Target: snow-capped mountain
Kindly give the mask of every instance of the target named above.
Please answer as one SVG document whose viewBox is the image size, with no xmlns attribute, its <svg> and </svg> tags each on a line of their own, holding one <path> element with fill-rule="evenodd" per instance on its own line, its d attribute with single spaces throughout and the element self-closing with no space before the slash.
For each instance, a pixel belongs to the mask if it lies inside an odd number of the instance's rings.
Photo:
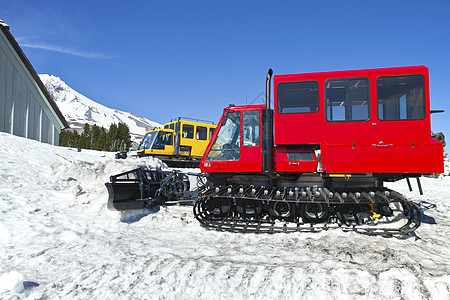
<svg viewBox="0 0 450 300">
<path fill-rule="evenodd" d="M 92 125 L 104 126 L 107 130 L 112 123 L 124 123 L 128 125 L 132 139 L 137 140 L 141 139 L 147 131 L 157 127 L 161 127 L 162 125 L 132 113 L 111 109 L 92 100 L 74 90 L 58 77 L 46 74 L 39 74 L 40 78 L 52 97 L 55 101 L 71 128 L 81 131 L 85 123 Z"/>
</svg>

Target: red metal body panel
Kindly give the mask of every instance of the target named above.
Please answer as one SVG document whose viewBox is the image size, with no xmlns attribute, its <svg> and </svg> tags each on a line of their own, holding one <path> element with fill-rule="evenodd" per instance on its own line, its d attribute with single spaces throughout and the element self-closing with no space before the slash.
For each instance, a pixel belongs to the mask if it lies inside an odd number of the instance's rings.
<svg viewBox="0 0 450 300">
<path fill-rule="evenodd" d="M 430 143 L 422 145 L 415 145 L 413 149 L 411 145 L 404 145 L 394 144 L 391 146 L 382 147 L 364 146 L 353 148 L 349 146 L 327 147 L 327 168 L 335 171 L 330 172 L 345 173 L 367 173 L 367 169 L 372 173 L 439 173 L 443 172 L 443 164 L 439 157 L 443 157 L 442 144 L 434 139 L 430 139 Z"/>
<path fill-rule="evenodd" d="M 300 152 L 311 153 L 313 160 L 309 161 L 301 160 L 297 160 L 293 159 L 289 160 L 287 153 L 286 147 L 275 147 L 274 151 L 274 155 L 275 159 L 274 158 L 275 169 L 279 172 L 294 172 L 298 173 L 311 172 L 316 172 L 318 165 L 317 157 L 313 151 L 291 150 L 288 151 L 292 152 Z"/>
<path fill-rule="evenodd" d="M 424 65 L 415 67 L 408 67 L 345 71 L 283 75 L 274 75 L 274 139 L 275 145 L 289 145 L 320 144 L 322 153 L 322 166 L 324 171 L 335 173 L 430 173 L 443 171 L 442 157 L 435 155 L 439 145 L 430 144 L 430 116 L 428 70 Z M 418 75 L 422 75 L 425 80 L 425 118 L 421 120 L 408 120 L 382 121 L 378 119 L 377 108 L 377 92 L 376 81 L 378 77 L 400 75 Z M 330 79 L 357 78 L 368 78 L 370 97 L 370 116 L 368 121 L 348 122 L 327 122 L 325 115 L 325 82 Z M 298 82 L 301 81 L 317 81 L 319 88 L 319 110 L 314 113 L 303 113 L 281 114 L 277 111 L 277 84 L 284 82 Z"/>
</svg>

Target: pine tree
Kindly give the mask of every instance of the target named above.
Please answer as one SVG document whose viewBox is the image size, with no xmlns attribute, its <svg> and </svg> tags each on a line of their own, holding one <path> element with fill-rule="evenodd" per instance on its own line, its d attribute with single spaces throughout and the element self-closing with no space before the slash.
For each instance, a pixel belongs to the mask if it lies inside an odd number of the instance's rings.
<svg viewBox="0 0 450 300">
<path fill-rule="evenodd" d="M 96 149 L 98 148 L 97 145 L 99 142 L 100 131 L 100 127 L 95 124 L 94 124 L 91 129 L 91 141 L 92 141 L 90 149 Z"/>
<path fill-rule="evenodd" d="M 84 128 L 80 138 L 80 142 L 79 147 L 83 148 L 84 149 L 90 149 L 91 147 L 91 129 L 89 124 L 87 122 L 84 126 Z"/>
<path fill-rule="evenodd" d="M 107 139 L 108 151 L 112 151 L 113 152 L 117 151 L 117 144 L 118 146 L 117 136 L 118 128 L 116 124 L 114 122 L 110 127 L 108 132 Z"/>
<path fill-rule="evenodd" d="M 67 130 L 62 130 L 59 137 L 59 145 L 62 146 L 68 146 L 69 138 L 69 131 Z"/>
<path fill-rule="evenodd" d="M 99 137 L 96 145 L 95 150 L 99 150 L 107 151 L 106 146 L 107 135 L 106 131 L 104 127 L 101 127 L 100 130 Z"/>
<path fill-rule="evenodd" d="M 78 148 L 79 146 L 80 148 L 80 136 L 77 131 L 73 130 L 74 131 L 69 131 L 69 145 L 67 146 L 72 147 Z"/>
<path fill-rule="evenodd" d="M 125 123 L 113 124 L 112 123 L 108 131 L 104 127 L 100 127 L 95 124 L 91 127 L 87 122 L 83 127 L 83 131 L 80 135 L 76 130 L 62 130 L 60 136 L 60 146 L 63 146 L 87 149 L 94 149 L 100 151 L 109 151 L 113 152 L 120 151 L 128 151 L 132 144 L 128 126 Z"/>
<path fill-rule="evenodd" d="M 129 129 L 127 125 L 123 123 L 119 123 L 118 126 L 118 133 L 117 135 L 120 142 L 120 147 L 118 150 L 122 152 L 129 151 L 127 150 L 131 147 L 132 141 L 131 143 L 131 138 L 129 133 Z"/>
</svg>

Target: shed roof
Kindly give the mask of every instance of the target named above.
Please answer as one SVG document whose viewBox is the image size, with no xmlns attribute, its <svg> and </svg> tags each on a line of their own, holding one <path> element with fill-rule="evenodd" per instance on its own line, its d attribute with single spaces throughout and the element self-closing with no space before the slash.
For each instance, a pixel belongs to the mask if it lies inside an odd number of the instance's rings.
<svg viewBox="0 0 450 300">
<path fill-rule="evenodd" d="M 18 56 L 21 60 L 38 86 L 48 102 L 58 117 L 65 128 L 69 128 L 69 124 L 65 119 L 54 100 L 52 98 L 39 77 L 37 73 L 26 56 L 13 36 L 10 31 L 9 26 L 0 19 L 0 28 L 6 37 Z"/>
</svg>

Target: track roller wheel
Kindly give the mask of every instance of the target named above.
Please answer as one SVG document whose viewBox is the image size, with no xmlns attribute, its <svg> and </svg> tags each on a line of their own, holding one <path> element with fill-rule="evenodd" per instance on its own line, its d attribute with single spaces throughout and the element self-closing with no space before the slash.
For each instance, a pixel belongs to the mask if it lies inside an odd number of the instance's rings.
<svg viewBox="0 0 450 300">
<path fill-rule="evenodd" d="M 339 219 L 344 223 L 346 224 L 350 223 L 355 222 L 358 224 L 362 223 L 362 216 L 363 210 L 360 204 L 343 204 L 338 206 L 337 210 Z"/>
<path fill-rule="evenodd" d="M 240 216 L 245 217 L 256 217 L 262 214 L 262 203 L 261 201 L 253 200 L 239 199 L 237 200 L 236 201 L 236 210 Z"/>
<path fill-rule="evenodd" d="M 295 213 L 296 207 L 294 203 L 292 203 L 284 201 L 271 201 L 269 204 L 268 212 L 271 217 L 278 219 L 282 219 L 291 220 L 295 217 Z"/>
<path fill-rule="evenodd" d="M 300 213 L 302 218 L 304 222 L 309 223 L 319 223 L 323 222 L 327 219 L 328 215 L 328 206 L 324 203 L 304 203 L 300 204 Z"/>
<path fill-rule="evenodd" d="M 231 209 L 231 200 L 226 198 L 207 198 L 203 204 L 203 210 L 209 214 L 210 214 L 216 217 L 228 215 Z"/>
<path fill-rule="evenodd" d="M 389 217 L 393 216 L 393 210 L 390 206 L 389 203 L 379 203 L 376 211 L 382 216 Z"/>
</svg>

